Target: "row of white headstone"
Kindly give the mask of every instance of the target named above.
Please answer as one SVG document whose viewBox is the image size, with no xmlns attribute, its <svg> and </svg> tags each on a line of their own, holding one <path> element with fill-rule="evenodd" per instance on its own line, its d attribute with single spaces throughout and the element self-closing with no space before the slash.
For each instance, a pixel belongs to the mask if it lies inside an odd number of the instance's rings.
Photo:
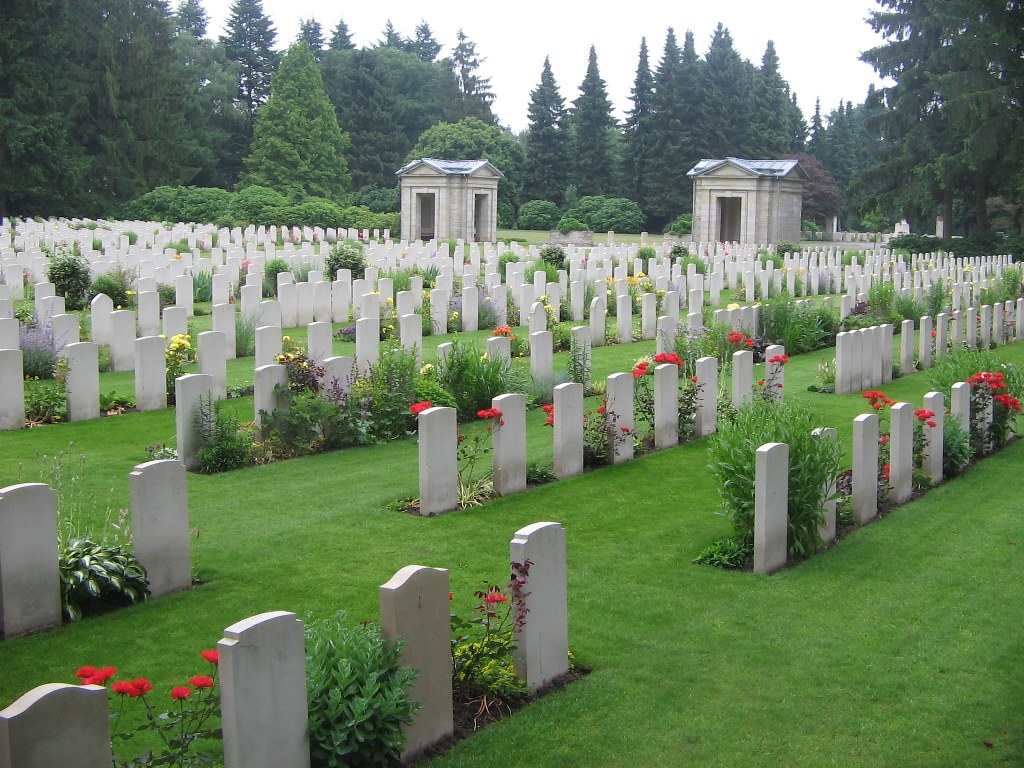
<svg viewBox="0 0 1024 768">
<path fill-rule="evenodd" d="M 293 613 L 278 611 L 259 614 L 229 626 L 218 643 L 221 715 L 225 768 L 308 768 L 310 762 L 303 622 Z M 404 730 L 403 760 L 453 734 L 453 708 L 449 573 L 447 569 L 407 565 L 378 589 L 382 634 L 389 642 L 402 638 L 402 663 L 419 671 L 408 695 L 421 706 Z M 72 754 L 77 768 L 109 768 L 112 760 L 106 688 L 52 683 L 32 689 L 0 713 L 0 764 L 17 768 L 49 768 L 67 764 Z M 540 522 L 518 530 L 509 544 L 512 572 L 529 562 L 526 587 L 509 599 L 522 601 L 512 609 L 524 612 L 526 623 L 514 630 L 514 667 L 532 692 L 568 671 L 568 601 L 565 527 L 555 522 Z"/>
<path fill-rule="evenodd" d="M 52 487 L 39 483 L 26 483 L 0 489 L 0 637 L 9 638 L 60 626 L 62 616 L 59 569 L 57 500 Z M 191 568 L 185 467 L 176 460 L 158 460 L 137 465 L 129 475 L 131 507 L 132 551 L 147 572 L 151 597 L 157 597 L 189 587 L 191 583 Z"/>
<path fill-rule="evenodd" d="M 448 407 L 430 407 L 417 414 L 418 436 L 420 515 L 432 515 L 454 510 L 458 504 L 458 430 L 456 409 Z M 526 399 L 524 394 L 509 393 L 492 398 L 491 407 L 501 412 L 500 422 L 491 426 L 493 484 L 495 492 L 502 496 L 525 490 L 527 461 L 526 436 Z M 584 466 L 584 386 L 578 383 L 564 383 L 553 388 L 553 471 L 559 480 L 580 474 Z M 613 431 L 623 430 L 631 436 L 635 429 L 635 379 L 632 373 L 615 373 L 606 378 L 605 415 L 590 418 L 603 418 L 607 427 L 612 464 L 627 461 L 634 457 L 634 439 L 614 439 Z M 664 363 L 654 367 L 654 448 L 659 450 L 676 446 L 679 438 L 679 365 Z M 696 360 L 696 397 L 695 437 L 703 437 L 714 433 L 717 425 L 718 361 L 712 356 Z M 739 351 L 733 354 L 732 401 L 737 408 L 755 396 L 753 352 Z M 767 362 L 763 395 L 782 401 L 784 394 L 784 361 Z M 768 360 L 785 357 L 783 346 L 768 347 Z"/>
</svg>

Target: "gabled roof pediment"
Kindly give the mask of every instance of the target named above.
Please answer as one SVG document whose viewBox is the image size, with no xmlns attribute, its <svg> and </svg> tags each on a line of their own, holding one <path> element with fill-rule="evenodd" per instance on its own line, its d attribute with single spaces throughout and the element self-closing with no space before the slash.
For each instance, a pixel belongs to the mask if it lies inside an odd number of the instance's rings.
<svg viewBox="0 0 1024 768">
<path fill-rule="evenodd" d="M 703 159 L 686 174 L 692 178 L 709 175 L 717 175 L 782 178 L 798 178 L 804 180 L 808 179 L 807 174 L 796 160 L 787 159 L 781 160 L 751 160 L 728 157 L 724 159 Z"/>
<path fill-rule="evenodd" d="M 480 176 L 490 178 L 501 178 L 505 175 L 486 159 L 468 160 L 450 160 L 430 158 L 422 158 L 410 162 L 395 172 L 397 176 L 403 176 L 418 170 L 447 175 Z"/>
</svg>

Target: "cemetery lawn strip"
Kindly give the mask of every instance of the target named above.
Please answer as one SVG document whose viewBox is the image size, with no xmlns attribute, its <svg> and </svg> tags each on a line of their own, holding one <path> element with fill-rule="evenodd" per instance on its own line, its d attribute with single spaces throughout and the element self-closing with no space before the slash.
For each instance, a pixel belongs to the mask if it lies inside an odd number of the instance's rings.
<svg viewBox="0 0 1024 768">
<path fill-rule="evenodd" d="M 344 608 L 352 622 L 377 616 L 377 587 L 410 562 L 450 568 L 456 611 L 471 612 L 480 582 L 507 576 L 508 541 L 516 529 L 544 519 L 562 522 L 568 533 L 570 644 L 578 661 L 595 672 L 461 743 L 429 765 L 624 765 L 1008 765 L 1019 761 L 1024 729 L 1018 706 L 1024 695 L 1024 649 L 1015 637 L 1024 615 L 1018 592 L 1024 577 L 1020 503 L 1014 491 L 1024 453 L 1021 441 L 848 538 L 830 551 L 769 578 L 691 565 L 698 551 L 729 532 L 706 472 L 707 454 L 701 441 L 488 503 L 485 507 L 424 519 L 386 511 L 387 501 L 416 494 L 416 446 L 412 439 L 363 449 L 335 452 L 212 476 L 188 476 L 194 567 L 207 583 L 189 591 L 37 635 L 0 643 L 6 673 L 0 683 L 2 706 L 43 682 L 70 681 L 81 664 L 118 666 L 126 676 L 151 678 L 160 695 L 203 669 L 198 650 L 213 647 L 227 625 L 258 612 L 281 609 L 324 616 Z M 145 458 L 144 445 L 173 439 L 173 413 L 167 410 L 0 435 L 1 484 L 37 481 L 37 452 L 80 451 L 86 455 L 87 487 L 103 505 L 127 506 L 127 473 Z M 793 358 L 786 369 L 787 398 L 810 403 L 850 446 L 851 418 L 865 409 L 862 397 L 809 394 L 816 363 L 835 354 L 825 350 Z M 595 349 L 595 371 L 615 357 L 615 371 L 654 347 L 652 343 Z M 918 402 L 929 387 L 925 373 L 902 378 L 884 388 L 890 397 Z M 531 460 L 552 440 L 538 415 L 530 413 L 528 435 Z M 1008 360 L 1024 360 L 1024 344 L 1000 349 Z M 251 414 L 251 400 L 237 400 L 231 405 Z"/>
</svg>

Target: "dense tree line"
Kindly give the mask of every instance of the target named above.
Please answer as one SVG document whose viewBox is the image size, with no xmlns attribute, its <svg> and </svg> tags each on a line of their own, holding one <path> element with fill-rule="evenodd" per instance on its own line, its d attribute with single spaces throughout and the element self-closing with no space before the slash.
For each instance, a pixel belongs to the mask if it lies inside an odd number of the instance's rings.
<svg viewBox="0 0 1024 768">
<path fill-rule="evenodd" d="M 343 18 L 328 30 L 317 19 L 300 19 L 300 34 L 290 47 L 283 45 L 259 0 L 234 0 L 223 35 L 212 39 L 201 0 L 98 0 L 15 0 L 0 10 L 0 215 L 116 215 L 124 204 L 157 187 L 183 185 L 236 189 L 269 187 L 298 203 L 310 198 L 386 211 L 397 208 L 394 171 L 412 157 L 430 155 L 447 158 L 488 157 L 506 174 L 499 191 L 500 223 L 511 226 L 525 202 L 548 201 L 530 211 L 580 212 L 580 200 L 627 200 L 638 204 L 648 229 L 657 232 L 690 210 L 692 185 L 685 173 L 703 157 L 798 158 L 813 175 L 804 210 L 819 223 L 838 213 L 848 229 L 858 225 L 886 226 L 906 216 L 916 229 L 930 228 L 937 214 L 972 231 L 1022 226 L 1022 106 L 1024 102 L 1024 19 L 1020 1 L 931 0 L 928 4 L 885 0 L 869 21 L 884 42 L 862 55 L 894 85 L 869 90 L 862 104 L 845 100 L 826 113 L 819 104 L 807 124 L 781 71 L 781 53 L 769 39 L 757 65 L 739 56 L 728 29 L 719 23 L 702 54 L 692 32 L 667 31 L 659 56 L 642 40 L 626 119 L 617 122 L 594 47 L 575 95 L 562 92 L 547 58 L 529 102 L 527 129 L 518 137 L 499 125 L 492 109 L 494 97 L 480 51 L 461 29 L 447 55 L 425 19 L 408 36 L 389 20 L 375 44 L 358 49 Z"/>
</svg>

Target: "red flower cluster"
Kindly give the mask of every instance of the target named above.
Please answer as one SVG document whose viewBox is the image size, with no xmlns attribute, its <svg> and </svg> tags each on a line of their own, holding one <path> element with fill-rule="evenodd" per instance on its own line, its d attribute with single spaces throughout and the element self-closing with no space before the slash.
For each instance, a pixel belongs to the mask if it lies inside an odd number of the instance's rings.
<svg viewBox="0 0 1024 768">
<path fill-rule="evenodd" d="M 922 408 L 914 411 L 914 415 L 919 421 L 928 422 L 928 426 L 936 427 L 936 423 L 931 419 L 934 419 L 935 413 L 929 410 Z"/>
<path fill-rule="evenodd" d="M 92 666 L 84 666 L 76 671 L 75 676 L 81 680 L 80 685 L 104 685 L 106 681 L 116 673 L 116 668 L 112 667 L 104 667 L 98 669 Z"/>
<path fill-rule="evenodd" d="M 412 404 L 409 409 L 413 415 L 418 416 L 422 412 L 429 408 L 433 407 L 431 401 L 423 401 Z"/>
<path fill-rule="evenodd" d="M 653 371 L 649 371 L 650 361 L 643 360 L 637 363 L 632 373 L 634 379 L 638 379 L 646 374 L 653 374 Z"/>
<path fill-rule="evenodd" d="M 204 650 L 200 652 L 201 657 L 205 660 L 215 665 L 219 664 L 219 652 L 216 648 L 211 650 Z"/>
<path fill-rule="evenodd" d="M 673 364 L 682 367 L 683 365 L 683 361 L 677 353 L 674 352 L 670 353 L 659 353 L 655 355 L 654 362 L 658 364 Z"/>
<path fill-rule="evenodd" d="M 882 468 L 884 478 L 886 481 L 890 481 L 890 464 L 885 464 Z"/>
<path fill-rule="evenodd" d="M 170 696 L 172 700 L 182 700 L 189 697 L 192 693 L 191 689 L 186 686 L 176 686 L 171 689 Z"/>
<path fill-rule="evenodd" d="M 967 379 L 967 382 L 972 388 L 977 385 L 987 386 L 992 391 L 1009 388 L 1005 382 L 1003 373 L 999 372 L 978 372 Z"/>
<path fill-rule="evenodd" d="M 769 363 L 784 365 L 789 362 L 789 357 L 785 354 L 774 356 L 768 359 Z"/>
<path fill-rule="evenodd" d="M 478 411 L 477 414 L 478 418 L 483 419 L 501 419 L 503 412 L 497 408 L 491 408 L 489 409 L 483 409 Z"/>
<path fill-rule="evenodd" d="M 499 592 L 488 592 L 483 598 L 483 603 L 490 605 L 508 602 L 508 597 Z"/>
<path fill-rule="evenodd" d="M 742 333 L 737 331 L 730 331 L 727 336 L 727 341 L 736 347 L 753 347 L 755 342 L 753 338 L 747 337 Z"/>
<path fill-rule="evenodd" d="M 547 418 L 544 425 L 552 426 L 554 422 L 554 405 L 544 405 L 541 410 L 547 414 Z"/>
<path fill-rule="evenodd" d="M 886 406 L 890 406 L 895 403 L 890 399 L 881 390 L 870 390 L 864 392 L 861 396 L 870 401 L 869 402 L 874 410 L 880 410 Z"/>
<path fill-rule="evenodd" d="M 152 685 L 146 678 L 140 678 L 133 681 L 119 681 L 114 683 L 111 687 L 112 692 L 119 695 L 135 698 L 143 696 L 154 689 Z"/>
<path fill-rule="evenodd" d="M 1003 394 L 994 396 L 993 401 L 1000 404 L 1008 410 L 1017 411 L 1021 411 L 1022 407 L 1019 399 L 1005 393 Z"/>
<path fill-rule="evenodd" d="M 492 331 L 492 336 L 499 337 L 501 336 L 511 338 L 515 336 L 508 325 L 496 328 Z"/>
</svg>

